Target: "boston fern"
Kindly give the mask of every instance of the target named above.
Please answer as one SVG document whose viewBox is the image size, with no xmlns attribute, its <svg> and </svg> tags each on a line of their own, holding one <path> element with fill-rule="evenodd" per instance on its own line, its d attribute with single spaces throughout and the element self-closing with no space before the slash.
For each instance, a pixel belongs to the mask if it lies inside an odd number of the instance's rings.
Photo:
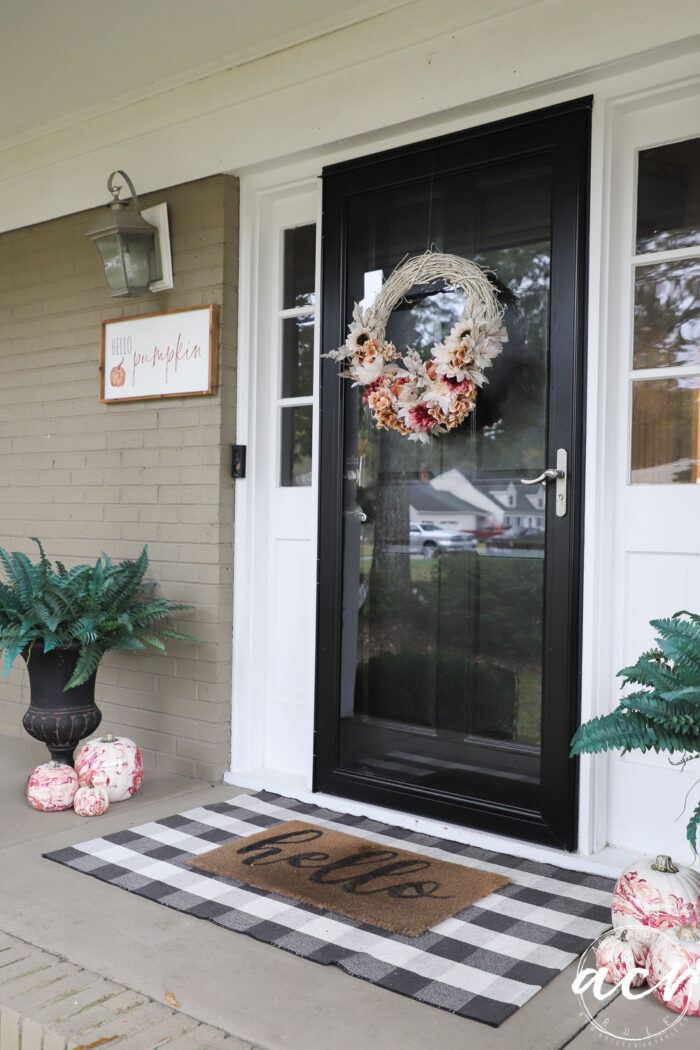
<svg viewBox="0 0 700 1050">
<path fill-rule="evenodd" d="M 625 695 L 612 713 L 593 719 L 579 727 L 572 740 L 571 755 L 601 752 L 610 749 L 679 753 L 681 765 L 700 755 L 700 616 L 682 610 L 668 619 L 652 620 L 651 624 L 658 632 L 657 647 L 641 655 L 635 664 L 618 672 L 624 683 L 643 687 Z M 685 833 L 695 853 L 700 818 L 700 803 L 692 815 Z"/>
<path fill-rule="evenodd" d="M 22 552 L 9 553 L 0 547 L 0 560 L 7 582 L 0 581 L 0 651 L 5 650 L 4 667 L 7 675 L 16 657 L 23 654 L 30 660 L 32 645 L 41 641 L 44 652 L 76 642 L 80 643 L 80 653 L 74 673 L 65 688 L 75 687 L 87 681 L 96 670 L 104 653 L 111 649 L 132 650 L 154 649 L 165 653 L 163 638 L 190 638 L 162 623 L 171 613 L 193 607 L 151 595 L 153 584 L 143 582 L 149 561 L 146 546 L 137 559 L 113 563 L 104 553 L 94 565 L 78 565 L 68 570 L 59 560 L 54 571 L 39 540 L 31 537 L 39 548 L 40 558 L 35 564 Z"/>
</svg>

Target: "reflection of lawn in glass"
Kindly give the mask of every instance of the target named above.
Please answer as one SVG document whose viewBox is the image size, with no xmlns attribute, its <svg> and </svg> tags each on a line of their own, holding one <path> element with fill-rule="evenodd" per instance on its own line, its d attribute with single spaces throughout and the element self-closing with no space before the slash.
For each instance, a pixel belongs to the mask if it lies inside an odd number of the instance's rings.
<svg viewBox="0 0 700 1050">
<path fill-rule="evenodd" d="M 523 670 L 519 677 L 519 696 L 517 730 L 517 741 L 523 744 L 539 746 L 541 741 L 541 675 L 539 671 Z"/>
<path fill-rule="evenodd" d="M 374 594 L 368 593 L 360 614 L 358 702 L 365 713 L 437 728 L 513 740 L 527 745 L 540 744 L 541 674 L 539 660 L 542 644 L 541 625 L 543 561 L 524 558 L 488 558 L 476 552 L 443 554 L 431 560 L 408 555 L 413 599 L 410 605 L 392 611 L 386 600 L 391 594 L 391 579 Z M 363 546 L 362 576 L 368 583 L 372 549 Z M 473 697 L 471 704 L 464 704 L 465 695 Z"/>
<path fill-rule="evenodd" d="M 412 583 L 417 584 L 424 583 L 430 579 L 435 567 L 431 559 L 420 556 L 411 558 L 411 575 Z"/>
</svg>

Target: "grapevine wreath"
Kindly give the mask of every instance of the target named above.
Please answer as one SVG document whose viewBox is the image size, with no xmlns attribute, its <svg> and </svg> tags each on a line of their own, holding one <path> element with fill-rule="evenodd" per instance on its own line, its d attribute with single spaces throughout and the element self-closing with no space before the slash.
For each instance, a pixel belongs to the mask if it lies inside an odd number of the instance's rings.
<svg viewBox="0 0 700 1050">
<path fill-rule="evenodd" d="M 363 401 L 370 408 L 378 428 L 395 430 L 413 440 L 425 442 L 460 425 L 475 407 L 477 389 L 487 382 L 484 373 L 509 337 L 502 323 L 504 312 L 498 301 L 495 289 L 485 271 L 473 262 L 457 256 L 432 251 L 409 259 L 399 265 L 384 284 L 373 303 L 365 310 L 356 302 L 345 345 L 325 355 L 346 365 L 341 376 L 364 388 Z M 401 353 L 384 337 L 391 312 L 414 285 L 429 283 L 441 279 L 465 293 L 465 305 L 460 318 L 443 342 L 434 346 L 429 359 L 424 362 L 418 352 L 410 348 Z"/>
</svg>

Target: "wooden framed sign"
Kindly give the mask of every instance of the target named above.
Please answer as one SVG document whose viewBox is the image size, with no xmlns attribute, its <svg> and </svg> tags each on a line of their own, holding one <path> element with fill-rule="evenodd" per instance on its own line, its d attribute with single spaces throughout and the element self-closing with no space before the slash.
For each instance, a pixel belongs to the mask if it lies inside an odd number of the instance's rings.
<svg viewBox="0 0 700 1050">
<path fill-rule="evenodd" d="M 207 305 L 104 321 L 101 325 L 100 352 L 100 401 L 104 403 L 142 399 L 190 396 L 212 394 L 216 391 L 218 343 L 218 304 Z"/>
</svg>

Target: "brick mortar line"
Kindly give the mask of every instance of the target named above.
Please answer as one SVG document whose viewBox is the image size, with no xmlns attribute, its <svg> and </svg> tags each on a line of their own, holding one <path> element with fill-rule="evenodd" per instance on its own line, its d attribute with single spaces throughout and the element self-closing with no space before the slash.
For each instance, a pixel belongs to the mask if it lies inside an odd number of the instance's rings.
<svg viewBox="0 0 700 1050">
<path fill-rule="evenodd" d="M 81 1015 L 115 997 L 129 992 L 140 997 L 144 1002 L 114 1014 L 114 1018 L 90 1024 L 88 1030 L 115 1022 L 142 1006 L 157 1006 L 162 1014 L 143 1029 L 128 1031 L 114 1039 L 115 1050 L 122 1044 L 133 1038 L 143 1039 L 151 1029 L 159 1028 L 165 1022 L 182 1017 L 183 1023 L 193 1022 L 193 1026 L 185 1031 L 175 1032 L 164 1041 L 162 1030 L 151 1047 L 142 1050 L 167 1050 L 169 1044 L 186 1036 L 193 1037 L 201 1029 L 205 1041 L 196 1050 L 266 1050 L 262 1044 L 243 1041 L 233 1034 L 156 1000 L 146 994 L 112 980 L 108 977 L 80 966 L 63 955 L 57 955 L 19 937 L 0 931 L 0 935 L 6 942 L 4 948 L 21 946 L 32 952 L 40 952 L 48 960 L 48 964 L 22 976 L 40 978 L 31 991 L 40 994 L 52 985 L 51 975 L 56 964 L 62 963 L 74 966 L 88 978 L 94 978 L 97 997 L 94 1002 L 84 1002 L 76 1012 L 54 1022 L 44 1024 L 33 1020 L 31 1009 L 26 1007 L 21 1013 L 12 1007 L 14 978 L 4 984 L 0 968 L 0 1050 L 43 1050 L 48 1036 L 48 1046 L 66 1049 L 79 1041 L 80 1032 L 77 1027 L 74 1035 L 65 1033 L 74 1022 L 79 1027 Z M 36 1009 L 37 1014 L 56 1002 L 39 999 Z M 106 997 L 103 993 L 104 982 L 109 982 L 117 989 Z M 32 993 L 26 989 L 17 996 L 23 998 Z M 42 1034 L 37 1042 L 37 1028 Z"/>
</svg>

